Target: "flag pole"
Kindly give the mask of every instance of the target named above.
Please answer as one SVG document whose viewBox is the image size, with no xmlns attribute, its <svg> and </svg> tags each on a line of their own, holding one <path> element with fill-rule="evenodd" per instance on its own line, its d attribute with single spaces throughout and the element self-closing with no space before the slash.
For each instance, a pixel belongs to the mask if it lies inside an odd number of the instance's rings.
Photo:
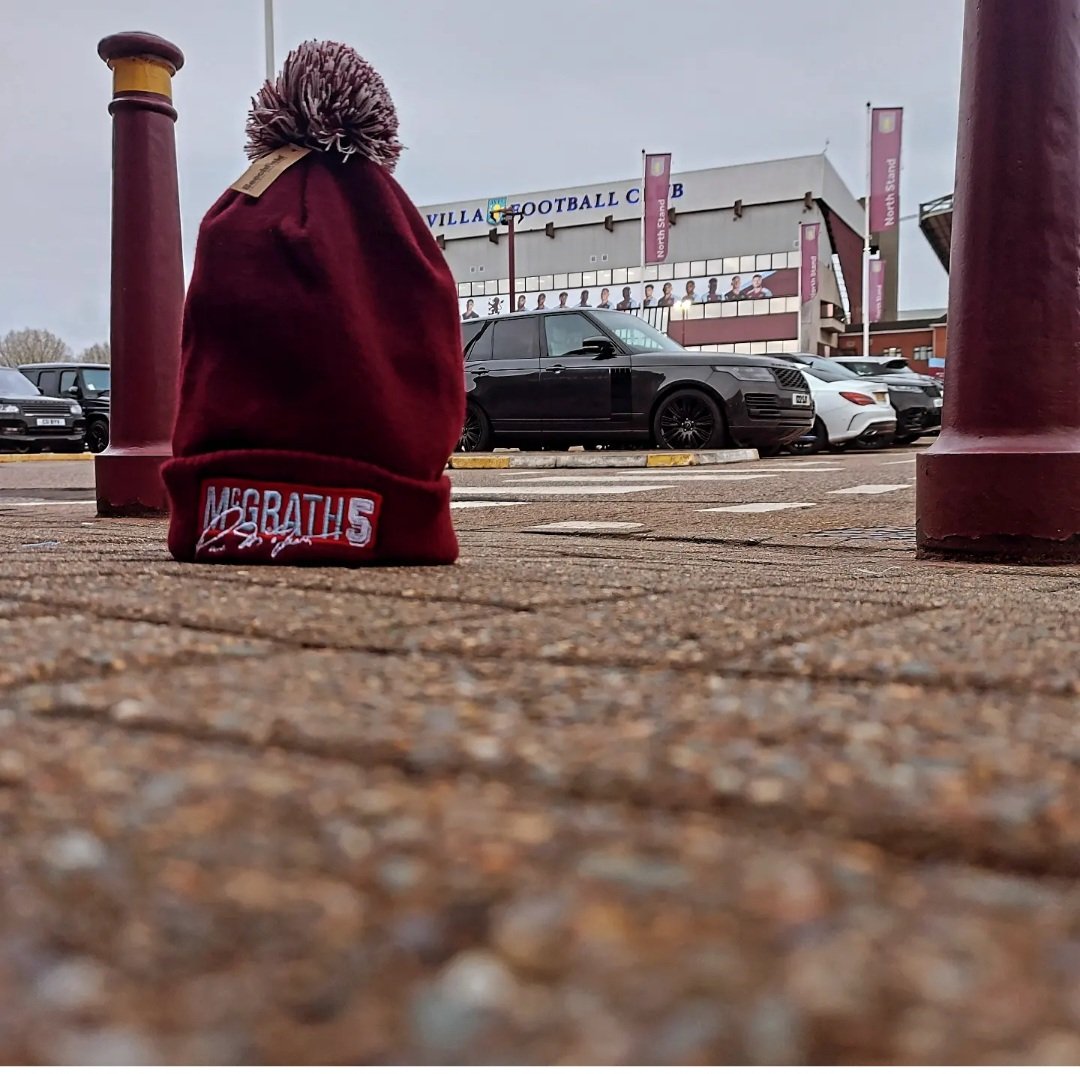
<svg viewBox="0 0 1080 1074">
<path fill-rule="evenodd" d="M 867 102 L 867 177 L 864 218 L 865 225 L 864 232 L 862 291 L 863 355 L 870 356 L 870 310 L 869 305 L 871 237 L 871 205 L 873 132 L 872 123 L 873 112 L 871 102 Z"/>
<path fill-rule="evenodd" d="M 647 157 L 644 147 L 641 152 L 641 168 L 640 172 L 642 179 L 639 200 L 641 208 L 640 225 L 640 315 L 644 317 L 645 301 L 645 265 L 646 259 L 645 228 L 645 208 L 646 161 Z"/>
<path fill-rule="evenodd" d="M 273 0 L 264 0 L 264 22 L 266 65 L 266 79 L 272 82 L 276 74 L 276 69 L 274 35 L 274 15 Z"/>
</svg>

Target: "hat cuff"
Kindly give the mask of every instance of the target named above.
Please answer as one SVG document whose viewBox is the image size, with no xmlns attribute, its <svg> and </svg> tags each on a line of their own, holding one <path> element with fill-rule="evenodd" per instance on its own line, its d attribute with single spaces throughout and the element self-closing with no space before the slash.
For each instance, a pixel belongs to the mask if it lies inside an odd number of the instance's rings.
<svg viewBox="0 0 1080 1074">
<path fill-rule="evenodd" d="M 233 450 L 176 458 L 163 465 L 162 473 L 170 501 L 168 548 L 175 559 L 186 562 L 273 563 L 316 566 L 338 565 L 451 564 L 457 559 L 459 550 L 450 515 L 450 483 L 445 474 L 433 482 L 407 478 L 366 463 L 340 457 L 279 450 Z M 208 540 L 210 509 L 206 499 L 208 485 L 241 518 L 250 515 L 261 496 L 276 494 L 274 526 L 254 522 L 241 543 L 216 529 Z M 371 513 L 358 521 L 371 536 L 363 545 L 353 539 L 356 528 L 345 529 L 341 504 L 363 503 Z M 294 511 L 292 530 L 281 496 L 296 502 L 300 516 Z M 320 516 L 319 494 L 330 505 L 324 510 L 339 513 Z M 315 520 L 329 517 L 336 527 Z M 307 521 L 320 531 L 312 537 Z"/>
</svg>

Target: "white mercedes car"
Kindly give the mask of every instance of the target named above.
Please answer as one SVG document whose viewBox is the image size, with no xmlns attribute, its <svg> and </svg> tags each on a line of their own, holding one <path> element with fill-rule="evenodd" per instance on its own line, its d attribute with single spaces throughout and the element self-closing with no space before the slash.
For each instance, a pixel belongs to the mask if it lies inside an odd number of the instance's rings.
<svg viewBox="0 0 1080 1074">
<path fill-rule="evenodd" d="M 811 454 L 823 450 L 841 451 L 857 442 L 860 447 L 885 446 L 892 442 L 896 429 L 897 418 L 885 384 L 852 376 L 850 372 L 840 365 L 818 358 L 811 364 L 797 363 L 809 384 L 817 419 L 811 434 L 789 447 L 793 453 Z"/>
</svg>

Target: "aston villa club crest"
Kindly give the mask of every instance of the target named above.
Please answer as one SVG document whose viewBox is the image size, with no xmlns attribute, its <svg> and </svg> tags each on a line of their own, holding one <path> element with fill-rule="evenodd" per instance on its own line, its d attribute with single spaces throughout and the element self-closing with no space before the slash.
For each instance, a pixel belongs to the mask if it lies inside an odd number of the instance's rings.
<svg viewBox="0 0 1080 1074">
<path fill-rule="evenodd" d="M 894 133 L 896 129 L 896 112 L 888 111 L 890 112 L 882 112 L 879 116 L 879 132 L 886 135 Z"/>
<path fill-rule="evenodd" d="M 816 226 L 807 226 L 805 234 L 807 240 L 811 242 L 816 240 L 817 236 L 817 231 Z"/>
<path fill-rule="evenodd" d="M 653 177 L 659 177 L 664 174 L 666 166 L 666 160 L 662 157 L 657 158 L 653 157 L 650 163 L 650 172 Z"/>
<path fill-rule="evenodd" d="M 502 214 L 506 208 L 508 200 L 505 196 L 501 198 L 492 198 L 488 199 L 487 208 L 487 220 L 490 225 L 496 225 L 500 223 Z"/>
</svg>

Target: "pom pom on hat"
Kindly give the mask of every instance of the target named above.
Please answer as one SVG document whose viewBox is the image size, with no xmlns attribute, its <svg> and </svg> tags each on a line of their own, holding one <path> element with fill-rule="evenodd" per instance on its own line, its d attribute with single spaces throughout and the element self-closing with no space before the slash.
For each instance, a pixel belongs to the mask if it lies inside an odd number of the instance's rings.
<svg viewBox="0 0 1080 1074">
<path fill-rule="evenodd" d="M 398 140 L 398 119 L 395 106 L 379 73 L 351 47 L 336 42 L 308 41 L 291 51 L 275 81 L 267 81 L 253 100 L 246 128 L 248 158 L 253 160 L 290 144 L 340 155 L 345 161 L 356 154 L 393 171 L 403 147 Z"/>
</svg>

